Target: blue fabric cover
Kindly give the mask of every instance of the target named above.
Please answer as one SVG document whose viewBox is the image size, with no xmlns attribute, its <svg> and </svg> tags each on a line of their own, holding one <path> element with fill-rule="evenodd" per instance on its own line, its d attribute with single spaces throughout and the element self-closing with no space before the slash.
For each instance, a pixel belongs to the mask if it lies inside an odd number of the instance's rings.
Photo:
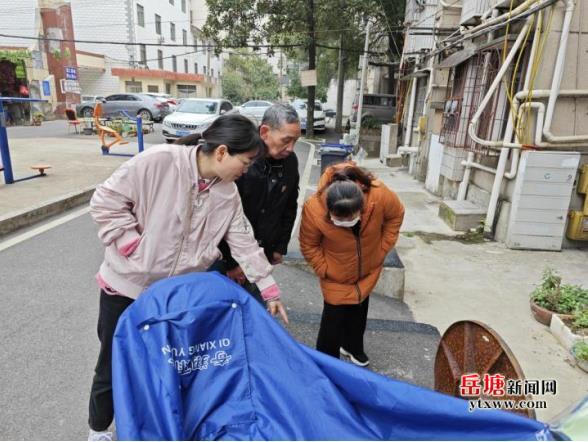
<svg viewBox="0 0 588 442">
<path fill-rule="evenodd" d="M 483 410 L 468 413 L 467 402 L 407 383 L 390 379 L 363 368 L 329 357 L 296 342 L 248 293 L 228 279 L 215 272 L 184 275 L 161 281 L 150 287 L 120 318 L 113 343 L 113 385 L 117 433 L 120 440 L 211 440 L 215 439 L 260 440 L 423 440 L 443 439 L 456 440 L 531 440 L 550 436 L 544 424 L 507 412 Z"/>
</svg>

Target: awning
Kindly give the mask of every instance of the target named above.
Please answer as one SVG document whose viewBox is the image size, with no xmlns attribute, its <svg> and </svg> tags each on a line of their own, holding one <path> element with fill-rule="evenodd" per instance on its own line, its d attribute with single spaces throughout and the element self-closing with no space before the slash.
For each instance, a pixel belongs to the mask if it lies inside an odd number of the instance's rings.
<svg viewBox="0 0 588 442">
<path fill-rule="evenodd" d="M 466 61 L 477 53 L 477 48 L 473 47 L 469 47 L 452 54 L 448 57 L 443 60 L 438 64 L 433 67 L 439 69 L 443 69 L 452 68 Z"/>
</svg>

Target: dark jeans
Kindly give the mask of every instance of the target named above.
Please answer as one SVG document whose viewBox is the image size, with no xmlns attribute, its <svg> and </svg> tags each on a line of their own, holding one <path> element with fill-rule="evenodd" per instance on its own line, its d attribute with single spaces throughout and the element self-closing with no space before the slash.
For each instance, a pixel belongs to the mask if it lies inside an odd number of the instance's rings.
<svg viewBox="0 0 588 442">
<path fill-rule="evenodd" d="M 340 347 L 355 355 L 364 353 L 363 338 L 366 328 L 369 300 L 369 295 L 362 303 L 350 305 L 333 305 L 325 302 L 318 335 L 316 348 L 319 351 L 337 358 L 339 358 L 340 352 Z"/>
<path fill-rule="evenodd" d="M 265 302 L 262 297 L 259 289 L 256 284 L 246 281 L 242 286 L 248 293 L 252 295 L 253 298 L 257 301 L 263 306 L 265 307 Z M 226 277 L 227 272 L 226 265 L 221 259 L 212 265 L 207 271 L 216 271 L 220 273 Z"/>
<path fill-rule="evenodd" d="M 117 295 L 109 295 L 101 289 L 97 331 L 101 346 L 91 390 L 89 406 L 89 427 L 95 431 L 104 431 L 109 427 L 113 420 L 114 414 L 113 407 L 112 384 L 112 370 L 111 366 L 112 358 L 112 345 L 114 332 L 119 318 L 124 311 L 133 301 L 133 299 Z"/>
</svg>

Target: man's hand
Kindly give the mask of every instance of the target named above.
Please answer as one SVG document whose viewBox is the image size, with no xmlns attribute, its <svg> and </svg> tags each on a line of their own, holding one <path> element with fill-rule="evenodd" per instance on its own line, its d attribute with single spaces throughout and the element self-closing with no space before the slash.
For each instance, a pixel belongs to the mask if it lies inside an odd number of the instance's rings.
<svg viewBox="0 0 588 442">
<path fill-rule="evenodd" d="M 246 277 L 243 271 L 240 266 L 238 266 L 233 269 L 227 271 L 227 275 L 226 276 L 235 282 L 240 285 L 243 285 L 246 281 Z"/>
<path fill-rule="evenodd" d="M 289 324 L 289 323 L 286 311 L 283 305 L 280 300 L 275 300 L 273 301 L 268 301 L 267 303 L 267 307 L 268 311 L 272 316 L 276 316 L 278 314 L 284 322 L 285 324 Z"/>
<path fill-rule="evenodd" d="M 273 265 L 282 264 L 283 262 L 283 255 L 278 252 L 273 252 L 271 265 L 272 264 Z"/>
</svg>

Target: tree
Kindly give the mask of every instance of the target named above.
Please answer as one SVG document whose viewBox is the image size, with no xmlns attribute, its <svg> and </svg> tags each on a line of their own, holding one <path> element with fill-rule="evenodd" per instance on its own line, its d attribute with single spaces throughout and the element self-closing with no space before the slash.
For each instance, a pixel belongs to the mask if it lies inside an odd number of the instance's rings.
<svg viewBox="0 0 588 442">
<path fill-rule="evenodd" d="M 272 100 L 278 98 L 279 94 L 279 87 L 278 80 L 272 71 L 271 67 L 266 60 L 252 54 L 232 54 L 225 64 L 222 82 L 223 91 L 226 98 L 236 103 L 242 103 L 251 99 Z"/>
<path fill-rule="evenodd" d="M 328 83 L 335 75 L 339 55 L 338 46 L 344 47 L 342 53 L 347 53 L 344 66 L 350 76 L 353 71 L 357 72 L 357 61 L 362 48 L 361 41 L 366 18 L 381 22 L 379 33 L 374 33 L 375 39 L 381 39 L 391 33 L 398 25 L 396 18 L 397 12 L 404 9 L 402 0 L 211 0 L 206 0 L 209 11 L 206 24 L 203 28 L 205 35 L 214 42 L 218 53 L 224 48 L 251 47 L 259 49 L 263 46 L 268 45 L 267 53 L 272 54 L 272 47 L 280 46 L 285 49 L 288 56 L 307 60 L 309 69 L 315 69 L 318 60 L 318 84 L 328 88 Z M 308 134 L 313 135 L 313 123 L 315 87 L 308 87 L 306 95 L 309 101 L 307 120 Z M 388 41 L 392 46 L 397 44 L 396 39 Z"/>
</svg>

